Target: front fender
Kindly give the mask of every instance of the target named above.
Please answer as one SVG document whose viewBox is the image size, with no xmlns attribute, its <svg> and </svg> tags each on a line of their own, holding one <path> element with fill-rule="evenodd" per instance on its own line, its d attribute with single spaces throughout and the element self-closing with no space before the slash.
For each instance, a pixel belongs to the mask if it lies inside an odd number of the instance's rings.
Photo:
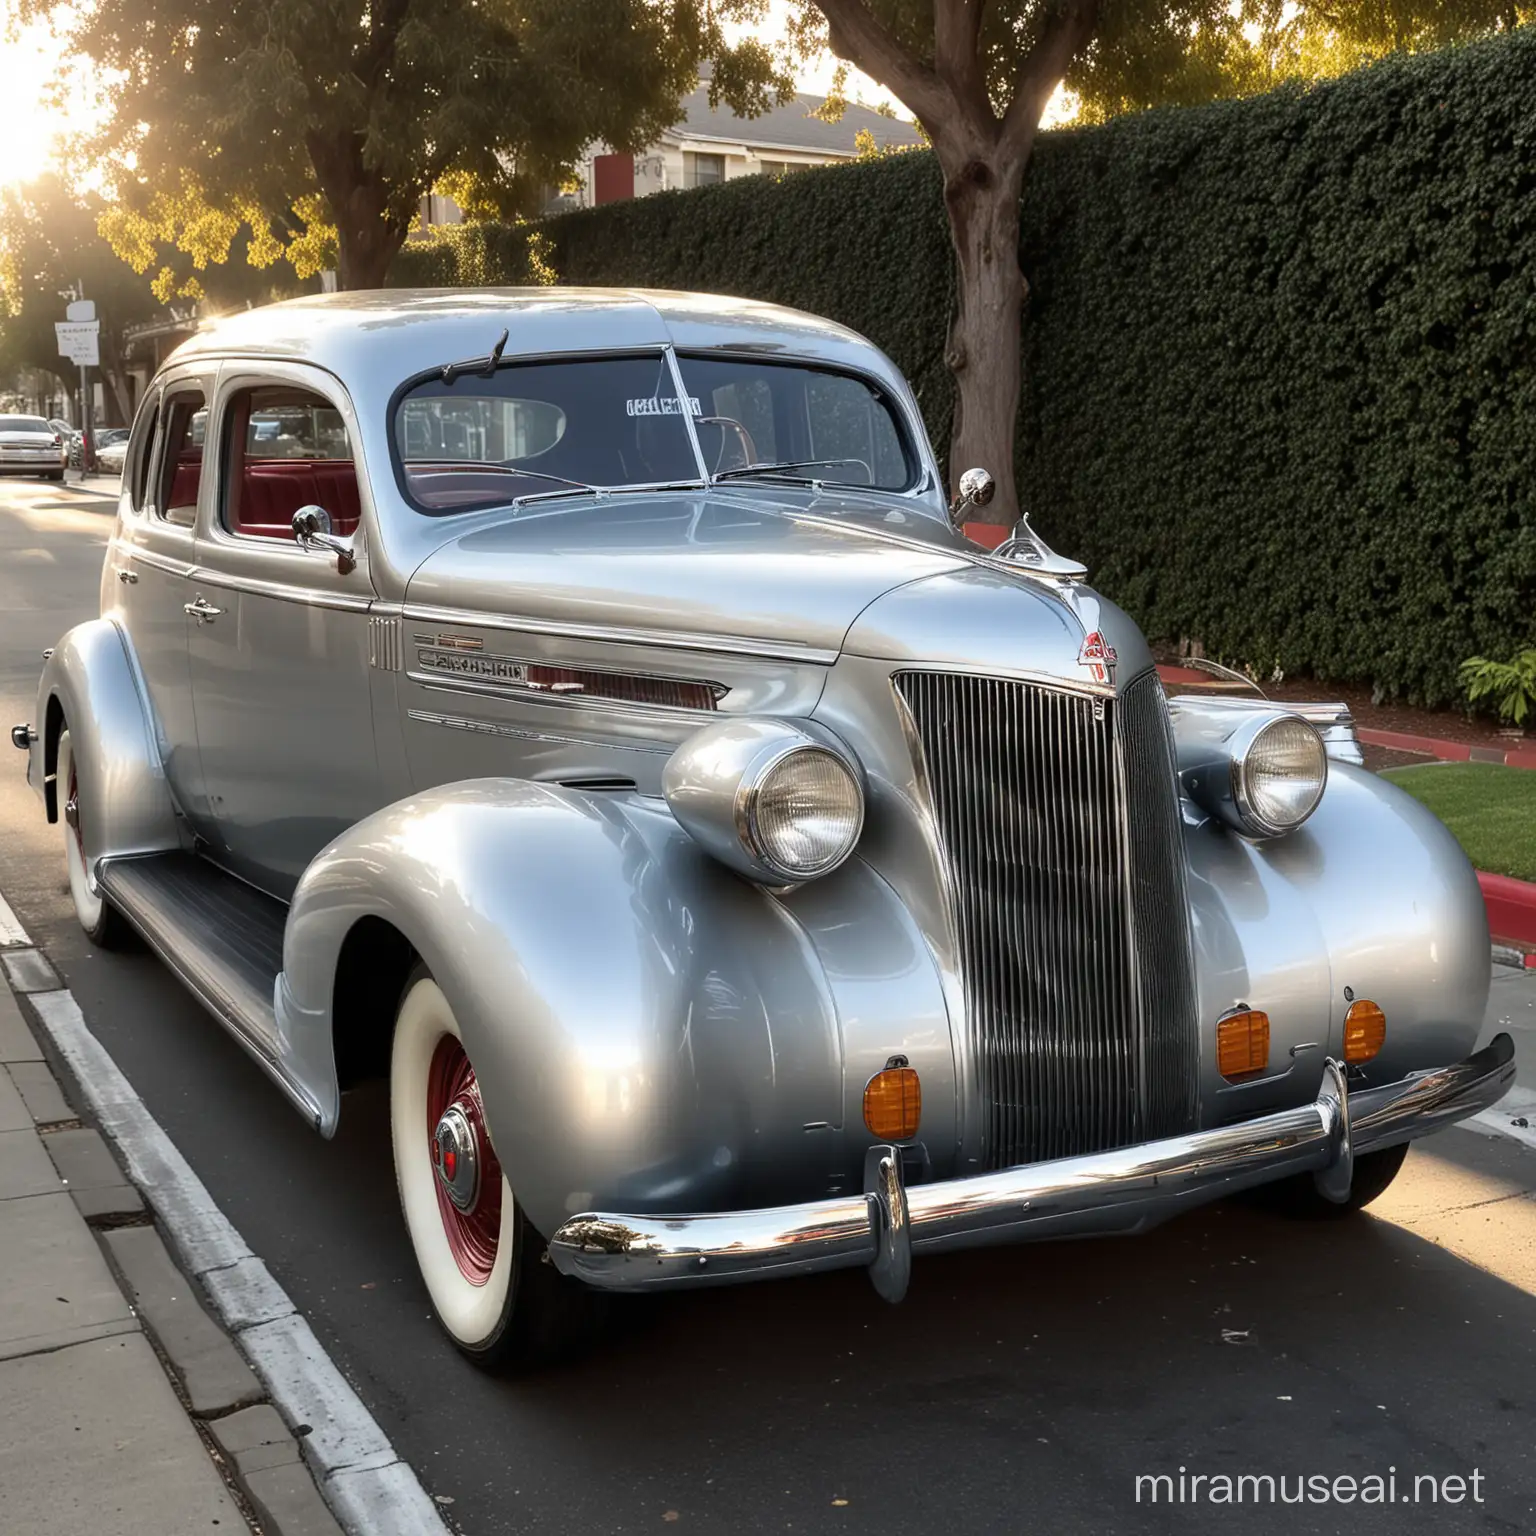
<svg viewBox="0 0 1536 1536">
<path fill-rule="evenodd" d="M 42 797 L 49 821 L 57 821 L 62 807 L 55 780 L 58 737 L 66 724 L 70 731 L 81 795 L 90 812 L 83 822 L 84 850 L 88 869 L 102 857 L 163 851 L 181 846 L 174 804 L 164 769 L 152 710 L 125 636 L 112 620 L 96 618 L 67 631 L 45 663 L 38 690 L 36 724 L 28 762 L 28 780 Z"/>
<path fill-rule="evenodd" d="M 1218 1124 L 1315 1097 L 1325 1055 L 1342 1056 L 1343 1021 L 1351 997 L 1377 1001 L 1387 1017 L 1386 1046 L 1363 1070 L 1363 1086 L 1396 1081 L 1412 1071 L 1442 1067 L 1469 1054 L 1480 1030 L 1490 985 L 1487 916 L 1473 869 L 1447 828 L 1413 798 L 1371 773 L 1334 761 L 1323 799 L 1309 821 L 1289 836 L 1263 842 L 1246 841 L 1213 820 L 1193 817 L 1186 830 L 1201 1016 L 1204 1122 Z M 1269 1068 L 1261 1077 L 1230 1086 L 1214 1070 L 1214 1026 L 1221 1013 L 1241 1005 L 1262 1008 L 1272 1020 Z"/>
<path fill-rule="evenodd" d="M 836 1013 L 823 971 L 802 928 L 772 895 L 735 877 L 701 852 L 657 802 L 516 780 L 477 780 L 432 789 L 378 812 L 329 845 L 302 876 L 289 913 L 277 999 L 278 1031 L 292 1070 L 322 1090 L 322 1131 L 334 1130 L 339 1105 L 331 1040 L 334 977 L 346 936 L 363 917 L 383 918 L 409 941 L 445 992 L 476 1068 L 497 1155 L 536 1228 L 547 1233 L 574 1212 L 599 1207 L 652 1211 L 723 1208 L 825 1194 L 841 1158 L 842 1066 Z"/>
</svg>

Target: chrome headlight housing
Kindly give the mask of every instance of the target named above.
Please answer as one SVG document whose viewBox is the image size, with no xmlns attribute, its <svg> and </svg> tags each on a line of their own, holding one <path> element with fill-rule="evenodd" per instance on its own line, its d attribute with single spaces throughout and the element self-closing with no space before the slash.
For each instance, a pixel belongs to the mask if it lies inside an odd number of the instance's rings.
<svg viewBox="0 0 1536 1536">
<path fill-rule="evenodd" d="M 1297 714 L 1262 709 L 1235 719 L 1236 711 L 1198 711 L 1199 701 L 1194 701 L 1190 727 L 1200 726 L 1193 740 L 1179 740 L 1181 765 L 1185 786 L 1198 804 L 1239 832 L 1252 838 L 1270 838 L 1288 834 L 1303 825 L 1319 804 L 1326 787 L 1329 761 L 1318 729 Z"/>
<path fill-rule="evenodd" d="M 1308 722 L 1294 715 L 1284 715 L 1266 720 L 1250 733 L 1240 752 L 1233 756 L 1230 769 L 1234 803 L 1245 826 L 1259 836 L 1276 836 L 1295 830 L 1309 818 L 1321 800 L 1327 782 L 1327 755 L 1318 731 Z"/>
<path fill-rule="evenodd" d="M 749 718 L 715 722 L 703 728 L 675 751 L 663 772 L 663 792 L 675 817 L 703 848 L 723 863 L 757 882 L 772 885 L 796 885 L 832 872 L 852 853 L 862 830 L 864 811 L 863 775 L 855 759 L 832 734 L 807 723 Z"/>
</svg>

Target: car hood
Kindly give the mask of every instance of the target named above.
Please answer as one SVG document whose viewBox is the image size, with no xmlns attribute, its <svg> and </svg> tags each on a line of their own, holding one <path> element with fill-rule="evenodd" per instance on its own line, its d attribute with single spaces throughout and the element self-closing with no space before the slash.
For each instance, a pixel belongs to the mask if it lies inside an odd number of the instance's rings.
<svg viewBox="0 0 1536 1536">
<path fill-rule="evenodd" d="M 734 639 L 791 651 L 836 653 L 857 616 L 880 596 L 907 583 L 967 567 L 964 541 L 935 519 L 875 501 L 805 507 L 732 492 L 651 493 L 611 496 L 596 502 L 534 504 L 513 515 L 478 524 L 441 545 L 418 567 L 408 583 L 407 602 L 412 609 L 434 609 L 555 625 L 665 635 L 677 641 Z"/>
</svg>

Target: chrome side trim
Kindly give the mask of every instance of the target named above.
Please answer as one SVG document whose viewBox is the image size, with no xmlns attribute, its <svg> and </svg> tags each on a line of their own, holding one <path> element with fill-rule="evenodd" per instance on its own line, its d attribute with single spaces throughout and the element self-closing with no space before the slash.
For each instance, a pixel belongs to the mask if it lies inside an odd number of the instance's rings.
<svg viewBox="0 0 1536 1536">
<path fill-rule="evenodd" d="M 371 594 L 348 594 L 331 592 L 294 584 L 233 575 L 197 565 L 188 570 L 199 584 L 326 609 L 365 612 L 371 609 L 373 602 Z"/>
<path fill-rule="evenodd" d="M 190 577 L 196 569 L 195 564 L 168 556 L 127 543 L 120 543 L 119 547 L 126 556 L 136 562 L 172 575 Z"/>
<path fill-rule="evenodd" d="M 713 634 L 549 621 L 485 612 L 406 603 L 403 616 L 417 622 L 455 626 L 471 626 L 538 635 L 743 656 L 756 659 L 775 659 L 830 667 L 838 659 L 838 650 L 806 646 L 791 642 Z"/>
<path fill-rule="evenodd" d="M 396 617 L 380 616 L 374 612 L 369 619 L 369 657 L 370 667 L 392 672 L 401 672 L 403 665 L 403 641 L 401 620 Z"/>
<path fill-rule="evenodd" d="M 459 694 L 547 706 L 562 706 L 652 723 L 670 722 L 691 730 L 701 723 L 720 719 L 718 711 L 665 705 L 657 705 L 572 694 L 555 694 L 512 685 L 479 681 L 412 669 L 404 674 L 411 681 L 432 692 Z"/>
<path fill-rule="evenodd" d="M 1200 1204 L 1295 1174 L 1316 1173 L 1336 1192 L 1353 1156 L 1427 1134 L 1497 1103 L 1514 1079 L 1514 1048 L 1509 1034 L 1499 1034 L 1487 1047 L 1458 1063 L 1373 1089 L 1348 1092 L 1344 1070 L 1334 1062 L 1316 1101 L 1243 1122 L 1120 1149 L 904 1188 L 905 1222 L 890 1183 L 900 1180 L 901 1163 L 882 1146 L 870 1149 L 877 1171 L 873 1193 L 767 1209 L 694 1215 L 582 1213 L 557 1228 L 548 1254 L 558 1270 L 606 1290 L 636 1291 L 752 1281 L 864 1265 L 882 1291 L 900 1271 L 900 1232 L 907 1231 L 911 1250 L 926 1253 L 1005 1242 L 1139 1231 Z"/>
<path fill-rule="evenodd" d="M 587 747 L 601 746 L 601 750 L 634 751 L 665 755 L 674 750 L 670 744 L 655 745 L 631 743 L 595 743 L 586 738 L 524 729 L 480 718 L 449 715 L 418 709 L 407 709 L 407 718 L 418 723 L 481 734 L 533 741 Z"/>
</svg>

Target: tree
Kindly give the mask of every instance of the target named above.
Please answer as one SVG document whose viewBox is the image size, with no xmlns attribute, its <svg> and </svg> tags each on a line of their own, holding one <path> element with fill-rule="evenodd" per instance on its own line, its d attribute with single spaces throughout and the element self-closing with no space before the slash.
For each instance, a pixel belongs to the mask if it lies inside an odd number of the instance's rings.
<svg viewBox="0 0 1536 1536">
<path fill-rule="evenodd" d="M 103 86 L 108 114 L 85 148 L 114 186 L 120 205 L 104 227 L 116 246 L 143 270 L 167 240 L 203 267 L 225 259 L 242 226 L 250 231 L 247 260 L 259 265 L 286 255 L 301 276 L 335 263 L 340 287 L 379 287 L 414 221 L 423 194 L 443 184 L 478 210 L 514 215 L 571 175 L 582 148 L 599 137 L 620 150 L 638 147 L 674 121 L 704 59 L 715 59 L 711 93 L 741 111 L 760 111 L 792 90 L 768 48 L 754 38 L 728 47 L 721 20 L 760 12 L 762 0 L 246 0 L 103 0 L 87 8 L 45 0 L 18 0 L 23 20 L 52 14 L 70 54 L 91 59 Z M 162 294 L 175 289 L 174 273 L 162 272 Z"/>
<path fill-rule="evenodd" d="M 124 358 L 125 327 L 160 312 L 149 283 L 126 267 L 96 229 L 101 200 L 76 199 L 57 176 L 46 176 L 31 184 L 0 189 L 0 372 L 32 367 L 53 374 L 71 391 L 78 381 L 78 368 L 59 356 L 54 323 L 64 318 L 65 293 L 75 286 L 96 302 L 100 331 L 101 371 L 117 416 L 124 421 L 131 418 L 132 404 Z"/>
<path fill-rule="evenodd" d="M 945 357 L 958 385 L 949 464 L 952 484 L 972 464 L 993 471 L 998 493 L 983 516 L 1010 523 L 1020 510 L 1013 475 L 1013 441 L 1020 396 L 1020 329 L 1027 286 L 1018 262 L 1020 200 L 1042 113 L 1059 84 L 1074 92 L 1089 118 L 1139 107 L 1245 93 L 1341 60 L 1346 66 L 1397 47 L 1433 46 L 1524 19 L 1507 0 L 1208 0 L 802 0 L 791 29 L 791 46 L 802 55 L 825 47 L 884 86 L 911 110 L 932 144 L 942 175 L 957 270 L 957 298 Z"/>
</svg>

